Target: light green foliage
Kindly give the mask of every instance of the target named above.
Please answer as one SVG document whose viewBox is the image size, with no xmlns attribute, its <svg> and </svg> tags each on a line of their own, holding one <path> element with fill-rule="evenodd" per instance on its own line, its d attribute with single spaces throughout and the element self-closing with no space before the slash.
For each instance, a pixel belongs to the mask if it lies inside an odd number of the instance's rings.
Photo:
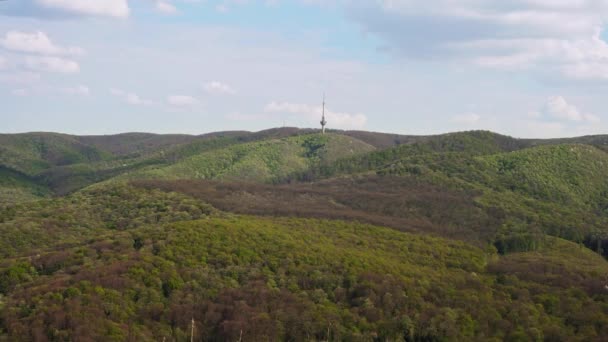
<svg viewBox="0 0 608 342">
<path fill-rule="evenodd" d="M 51 191 L 44 186 L 38 184 L 31 178 L 19 173 L 0 166 L 0 205 L 37 200 L 50 195 Z"/>
<path fill-rule="evenodd" d="M 101 151 L 93 147 L 82 144 L 73 137 L 67 135 L 47 133 L 27 133 L 29 134 L 10 135 L 0 134 L 0 165 L 7 167 L 28 175 L 32 176 L 45 169 L 57 165 L 64 165 L 81 162 L 89 162 L 101 160 L 109 158 L 110 154 Z"/>
<path fill-rule="evenodd" d="M 126 135 L 116 142 L 106 137 L 74 137 L 52 134 L 0 135 L 0 340 L 188 341 L 191 319 L 195 319 L 195 340 L 264 341 L 602 341 L 608 334 L 608 262 L 596 252 L 608 254 L 608 155 L 601 150 L 578 142 L 602 146 L 604 137 L 587 137 L 561 146 L 558 141 L 519 140 L 486 132 L 469 132 L 403 140 L 417 142 L 380 151 L 352 137 L 336 134 L 302 134 L 281 130 L 254 134 L 236 133 L 218 137 Z M 179 182 L 149 182 L 139 187 L 123 182 L 142 178 L 184 180 Z M 50 198 L 50 194 L 68 193 L 91 184 L 95 185 L 63 197 Z M 235 215 L 247 211 L 267 217 Z M 279 218 L 276 213 L 309 218 Z M 360 220 L 394 228 L 390 229 L 354 221 Z M 215 179 L 219 182 L 196 182 L 191 179 Z M 310 183 L 272 185 L 300 180 Z M 227 212 L 220 212 L 206 202 L 213 203 Z M 290 205 L 308 205 L 308 211 Z M 245 185 L 234 180 L 262 183 Z M 335 217 L 352 221 L 317 219 Z"/>
<path fill-rule="evenodd" d="M 408 145 L 341 160 L 329 166 L 316 169 L 313 173 L 316 177 L 323 177 L 347 174 L 374 172 L 382 176 L 393 175 L 418 178 L 449 189 L 458 189 L 479 192 L 477 202 L 493 215 L 502 213 L 504 224 L 500 231 L 496 229 L 496 244 L 521 240 L 516 250 L 536 248 L 538 240 L 533 243 L 527 240 L 540 232 L 562 237 L 577 242 L 596 239 L 592 235 L 606 235 L 608 220 L 607 210 L 608 178 L 608 154 L 590 145 L 552 145 L 532 147 L 515 151 L 495 153 L 498 149 L 509 150 L 512 143 L 495 144 L 488 134 L 461 135 L 447 136 L 442 140 Z M 516 229 L 509 233 L 505 227 Z"/>
<path fill-rule="evenodd" d="M 56 194 L 63 195 L 122 174 L 153 165 L 157 167 L 167 166 L 187 157 L 240 142 L 237 137 L 221 136 L 202 137 L 171 135 L 164 136 L 144 134 L 127 134 L 114 137 L 79 137 L 50 133 L 30 133 L 15 135 L 0 135 L 0 172 L 11 172 L 27 179 L 30 184 L 38 188 L 45 188 L 47 194 L 51 191 Z M 15 203 L 34 199 L 38 194 L 22 187 L 7 186 L 0 178 L 0 194 L 5 198 L 0 201 Z"/>
<path fill-rule="evenodd" d="M 210 206 L 182 195 L 151 190 L 146 190 L 123 186 L 119 187 L 108 187 L 76 193 L 67 197 L 16 205 L 0 206 L 0 257 L 9 257 L 31 253 L 38 248 L 60 244 L 70 245 L 80 243 L 84 239 L 115 230 L 125 230 L 147 225 L 151 225 L 180 220 L 191 220 L 209 215 L 213 210 Z"/>
<path fill-rule="evenodd" d="M 538 199 L 560 202 L 566 205 L 594 205 L 601 197 L 605 197 L 605 193 L 608 189 L 608 154 L 588 145 L 557 145 L 555 146 L 543 146 L 509 153 L 490 156 L 482 158 L 487 164 L 486 172 L 491 173 L 491 177 L 484 185 L 500 190 L 506 189 L 528 195 Z"/>
<path fill-rule="evenodd" d="M 257 218 L 248 216 L 234 216 L 139 228 L 105 237 L 91 239 L 84 245 L 70 248 L 64 252 L 50 251 L 28 263 L 12 264 L 3 272 L 5 282 L 22 284 L 17 288 L 10 287 L 4 320 L 10 323 L 10 337 L 21 331 L 28 337 L 37 332 L 59 334 L 68 339 L 113 335 L 119 339 L 131 334 L 139 341 L 188 338 L 191 317 L 195 317 L 197 339 L 234 340 L 242 333 L 246 340 L 368 340 L 374 337 L 393 340 L 531 340 L 536 339 L 597 340 L 608 331 L 607 296 L 593 286 L 601 283 L 597 276 L 608 271 L 606 262 L 595 254 L 569 242 L 553 238 L 536 252 L 514 254 L 501 258 L 461 242 L 404 233 L 364 224 L 308 219 Z M 88 319 L 65 322 L 49 319 L 62 313 Z M 545 270 L 530 275 L 526 268 Z M 132 244 L 141 236 L 141 246 Z M 37 326 L 39 320 L 50 323 Z"/>
<path fill-rule="evenodd" d="M 138 172 L 128 173 L 114 180 L 137 179 L 215 179 L 268 182 L 275 181 L 286 177 L 291 174 L 303 171 L 314 165 L 324 165 L 344 156 L 360 154 L 374 150 L 372 146 L 350 137 L 332 134 L 322 135 L 306 135 L 241 144 L 202 153 L 180 161 L 175 164 L 165 167 L 150 167 Z"/>
</svg>

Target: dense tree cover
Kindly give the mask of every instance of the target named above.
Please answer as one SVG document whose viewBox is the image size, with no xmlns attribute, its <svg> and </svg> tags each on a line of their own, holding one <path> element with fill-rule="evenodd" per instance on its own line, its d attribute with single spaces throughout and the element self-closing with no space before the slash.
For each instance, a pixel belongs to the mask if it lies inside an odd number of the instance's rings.
<svg viewBox="0 0 608 342">
<path fill-rule="evenodd" d="M 486 210 L 474 200 L 480 193 L 476 191 L 452 190 L 435 185 L 416 177 L 405 177 L 362 175 L 364 176 L 336 178 L 308 184 L 261 184 L 195 180 L 165 181 L 152 180 L 146 181 L 134 181 L 132 185 L 149 189 L 159 189 L 178 192 L 204 200 L 220 210 L 243 214 L 326 218 L 355 220 L 411 232 L 428 233 L 461 240 L 483 247 L 492 242 L 501 226 L 505 221 L 503 212 L 499 210 Z"/>
<path fill-rule="evenodd" d="M 209 133 L 200 136 L 180 135 L 162 135 L 142 133 L 131 133 L 108 136 L 75 136 L 51 133 L 0 134 L 0 165 L 33 178 L 38 186 L 49 188 L 55 193 L 61 195 L 72 192 L 98 182 L 127 173 L 146 174 L 153 168 L 156 178 L 173 170 L 165 172 L 159 170 L 214 149 L 264 140 L 274 140 L 309 135 L 316 130 L 284 127 L 254 133 L 241 131 Z M 431 136 L 409 136 L 359 131 L 335 131 L 335 135 L 354 138 L 356 142 L 364 142 L 376 148 L 385 149 L 397 145 L 424 145 L 427 151 L 453 151 L 482 153 L 509 151 L 537 145 L 565 143 L 584 143 L 606 149 L 606 136 L 595 136 L 566 139 L 538 140 L 521 140 L 483 131 L 477 131 Z M 382 166 L 387 156 L 394 154 L 395 150 L 388 149 L 384 154 L 371 154 L 369 158 L 362 160 Z M 342 157 L 352 155 L 347 144 L 338 144 L 324 149 Z M 308 176 L 319 172 L 296 169 L 290 170 Z M 349 161 L 331 168 L 350 166 L 349 172 L 357 171 Z M 16 188 L 10 188 L 9 193 L 21 192 Z M 361 145 L 357 144 L 354 149 L 355 155 Z M 324 163 L 322 167 L 326 172 L 328 165 Z M 286 176 L 273 174 L 270 178 Z M 181 177 L 193 175 L 186 173 Z M 262 171 L 261 176 L 268 175 Z"/>
<path fill-rule="evenodd" d="M 31 133 L 29 134 L 18 134 L 14 135 L 0 134 L 0 165 L 10 168 L 14 170 L 30 176 L 34 175 L 38 172 L 55 165 L 65 165 L 80 162 L 92 162 L 109 158 L 109 154 L 90 146 L 80 143 L 75 137 L 61 134 L 49 133 Z"/>
<path fill-rule="evenodd" d="M 503 155 L 496 155 L 484 158 L 487 165 L 483 171 L 490 174 L 484 185 L 500 190 L 506 189 L 529 195 L 537 199 L 559 202 L 566 205 L 588 205 L 595 207 L 600 199 L 605 198 L 604 193 L 608 188 L 608 180 L 606 176 L 608 168 L 608 154 L 588 145 L 557 145 L 555 146 L 544 146 L 515 152 Z"/>
<path fill-rule="evenodd" d="M 413 139 L 408 143 L 391 148 L 381 149 L 370 153 L 354 156 L 346 156 L 331 164 L 319 165 L 304 172 L 291 175 L 285 181 L 300 180 L 310 180 L 343 174 L 351 174 L 360 172 L 373 171 L 390 166 L 399 166 L 399 162 L 408 161 L 424 164 L 444 156 L 457 159 L 482 155 L 488 155 L 512 151 L 529 147 L 531 143 L 525 140 L 521 140 L 484 131 L 474 131 L 468 132 L 454 133 L 436 136 Z M 414 165 L 410 172 L 416 172 L 422 165 Z"/>
<path fill-rule="evenodd" d="M 353 137 L 365 142 L 379 149 L 387 149 L 398 145 L 418 142 L 429 138 L 430 137 L 422 136 L 404 135 L 385 133 L 362 131 L 350 131 L 329 130 L 328 131 Z"/>
<path fill-rule="evenodd" d="M 592 246 L 608 244 L 606 237 L 608 223 L 606 194 L 608 194 L 608 154 L 590 145 L 555 145 L 541 146 L 506 152 L 517 148 L 518 140 L 499 139 L 486 132 L 477 133 L 447 135 L 437 141 L 416 143 L 339 160 L 331 164 L 318 166 L 290 176 L 285 181 L 318 181 L 325 178 L 340 176 L 350 177 L 354 174 L 374 173 L 381 176 L 413 177 L 445 189 L 458 190 L 478 193 L 475 200 L 490 216 L 502 218 L 504 226 L 491 229 L 495 232 L 501 231 L 496 243 L 499 250 L 527 250 L 541 242 L 527 243 L 528 239 L 539 231 Z M 506 229 L 522 232 L 521 236 L 512 232 L 507 234 Z M 498 246 L 505 243 L 512 246 L 507 249 Z"/>
<path fill-rule="evenodd" d="M 103 233 L 111 234 L 115 230 L 124 230 L 149 225 L 180 220 L 196 219 L 210 214 L 214 210 L 211 206 L 182 195 L 154 190 L 146 190 L 120 186 L 101 189 L 94 189 L 76 193 L 71 196 L 16 205 L 0 205 L 0 257 L 10 257 L 33 254 L 39 248 L 55 244 L 70 245 L 82 243 L 84 239 Z"/>
<path fill-rule="evenodd" d="M 195 322 L 195 340 L 200 341 L 353 341 L 602 341 L 608 334 L 608 264 L 600 254 L 608 256 L 608 154 L 584 142 L 601 148 L 605 137 L 585 137 L 570 141 L 520 140 L 481 131 L 426 137 L 414 137 L 358 132 L 343 132 L 320 135 L 304 130 L 288 128 L 257 132 L 227 132 L 202 136 L 130 134 L 117 137 L 76 137 L 41 133 L 0 137 L 0 181 L 0 341 L 126 341 L 189 341 L 192 318 Z"/>
<path fill-rule="evenodd" d="M 79 136 L 75 138 L 82 143 L 110 153 L 115 156 L 120 156 L 125 157 L 146 155 L 148 153 L 157 151 L 161 149 L 171 148 L 173 146 L 191 143 L 197 141 L 199 137 L 190 135 L 170 134 L 131 133 L 97 136 Z"/>
<path fill-rule="evenodd" d="M 295 175 L 296 179 L 311 180 L 332 176 L 373 171 L 381 174 L 422 176 L 444 186 L 454 187 L 487 188 L 501 192 L 512 191 L 538 199 L 575 205 L 584 204 L 594 206 L 604 198 L 603 194 L 608 188 L 608 180 L 604 176 L 608 168 L 608 154 L 589 145 L 551 145 L 517 150 L 518 140 L 495 141 L 496 137 L 480 132 L 481 136 L 469 134 L 458 134 L 422 143 L 407 145 L 342 159 L 330 164 L 323 165 Z"/>
<path fill-rule="evenodd" d="M 113 159 L 90 163 L 79 163 L 61 166 L 52 167 L 41 172 L 35 176 L 40 183 L 48 185 L 57 195 L 63 195 L 90 185 L 99 182 L 130 172 L 144 168 L 168 166 L 180 160 L 199 153 L 231 145 L 240 142 L 233 138 L 218 137 L 216 138 L 197 140 L 188 144 L 173 146 L 166 150 L 162 149 L 157 151 L 141 155 L 121 156 Z"/>
<path fill-rule="evenodd" d="M 308 184 L 269 185 L 246 183 L 229 183 L 206 181 L 139 181 L 132 184 L 146 188 L 180 192 L 205 200 L 221 210 L 245 214 L 327 218 L 357 220 L 406 231 L 428 233 L 461 240 L 480 246 L 494 244 L 500 253 L 533 250 L 542 245 L 544 233 L 583 243 L 594 250 L 601 249 L 597 246 L 606 240 L 606 218 L 585 207 L 569 206 L 525 197 L 513 192 L 498 192 L 490 189 L 480 190 L 473 187 L 450 188 L 416 175 L 390 176 L 362 175 L 364 176 L 335 178 Z"/>
<path fill-rule="evenodd" d="M 447 187 L 460 187 L 480 190 L 483 194 L 477 198 L 478 203 L 488 208 L 500 208 L 510 227 L 515 227 L 526 235 L 538 230 L 574 241 L 593 240 L 605 234 L 608 220 L 605 209 L 605 200 L 608 189 L 608 180 L 605 176 L 608 172 L 608 154 L 588 145 L 554 145 L 536 147 L 513 152 L 481 156 L 468 156 L 461 153 L 437 154 L 428 154 L 419 159 L 402 159 L 398 162 L 380 170 L 380 174 L 416 175 Z"/>
<path fill-rule="evenodd" d="M 239 131 L 211 133 L 199 136 L 179 135 L 161 135 L 141 133 L 130 133 L 111 136 L 75 136 L 51 133 L 32 133 L 12 135 L 0 135 L 0 167 L 25 175 L 40 187 L 49 188 L 56 194 L 63 195 L 102 181 L 124 174 L 140 170 L 139 175 L 171 166 L 189 158 L 214 150 L 228 147 L 232 145 L 250 143 L 262 140 L 270 141 L 309 134 L 314 130 L 304 130 L 293 128 L 279 128 L 252 133 Z M 328 159 L 355 154 L 351 150 L 357 152 L 364 144 L 353 138 L 343 144 L 330 141 L 330 145 L 325 149 Z M 28 192 L 28 189 L 10 188 L 5 191 L 12 193 Z M 19 201 L 35 198 L 31 196 L 19 196 Z M 381 134 L 371 133 L 372 137 L 382 138 Z M 353 146 L 347 146 L 354 141 L 360 143 Z M 163 170 L 152 173 L 167 174 Z M 6 187 L 0 183 L 0 188 Z M 267 159 L 275 156 L 268 155 Z"/>
<path fill-rule="evenodd" d="M 564 138 L 550 139 L 546 140 L 540 139 L 528 140 L 533 145 L 558 144 L 581 144 L 590 145 L 598 148 L 604 151 L 608 151 L 608 135 L 589 135 L 591 136 L 586 136 L 570 138 Z"/>
<path fill-rule="evenodd" d="M 0 205 L 22 202 L 26 202 L 48 196 L 51 194 L 51 190 L 44 186 L 39 184 L 32 178 L 13 170 L 0 165 Z"/>
<path fill-rule="evenodd" d="M 290 174 L 305 170 L 314 165 L 324 165 L 345 156 L 354 155 L 372 151 L 374 147 L 358 140 L 347 136 L 328 134 L 324 135 L 316 134 L 310 134 L 285 138 L 265 140 L 234 145 L 201 153 L 185 159 L 166 167 L 149 167 L 136 172 L 125 174 L 112 180 L 117 181 L 135 179 L 208 179 L 245 180 L 255 182 L 271 182 L 285 177 Z"/>
<path fill-rule="evenodd" d="M 50 188 L 54 194 L 63 195 L 125 173 L 153 166 L 159 167 L 167 166 L 197 154 L 243 142 L 249 135 L 241 136 L 240 132 L 225 132 L 205 135 L 199 137 L 182 135 L 160 135 L 136 133 L 113 136 L 91 136 L 75 137 L 63 135 L 41 133 L 16 135 L 0 135 L 0 141 L 3 137 L 7 142 L 5 147 L 0 146 L 0 167 L 15 173 L 22 174 L 39 187 Z M 49 159 L 48 153 L 44 154 L 40 150 L 52 150 L 51 156 L 63 153 L 76 156 L 70 160 L 59 163 Z M 19 191 L 28 193 L 28 188 L 10 187 L 0 183 L 0 188 L 8 188 L 12 192 Z M 103 157 L 92 158 L 85 153 L 90 150 L 99 151 Z M 68 142 L 81 149 L 74 148 L 65 152 Z M 249 140 L 262 139 L 263 135 L 247 138 Z M 16 199 L 11 202 L 23 201 Z M 83 147 L 81 143 L 89 144 Z"/>
<path fill-rule="evenodd" d="M 599 340 L 608 333 L 608 295 L 599 276 L 608 270 L 603 258 L 569 242 L 553 239 L 540 251 L 499 258 L 494 254 L 459 242 L 404 233 L 363 224 L 305 219 L 264 219 L 237 216 L 230 218 L 205 220 L 138 228 L 90 240 L 85 244 L 65 249 L 46 251 L 35 257 L 15 259 L 2 270 L 2 283 L 19 283 L 7 290 L 1 322 L 10 340 L 78 340 L 82 339 L 127 340 L 186 340 L 189 336 L 191 318 L 195 320 L 195 340 L 349 340 Z M 544 270 L 530 275 L 526 268 Z"/>
</svg>

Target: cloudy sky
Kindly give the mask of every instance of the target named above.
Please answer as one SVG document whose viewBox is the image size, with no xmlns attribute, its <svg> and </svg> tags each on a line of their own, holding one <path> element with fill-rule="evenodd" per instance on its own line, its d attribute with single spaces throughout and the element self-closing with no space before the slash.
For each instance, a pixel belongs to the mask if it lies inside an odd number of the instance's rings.
<svg viewBox="0 0 608 342">
<path fill-rule="evenodd" d="M 603 31 L 608 15 L 608 0 L 358 0 L 0 0 L 0 132 L 51 131 L 80 134 L 106 134 L 131 131 L 196 134 L 222 130 L 257 130 L 281 126 L 318 127 L 321 97 L 327 92 L 329 128 L 358 129 L 409 134 L 425 134 L 476 129 L 486 129 L 519 137 L 550 137 L 608 133 L 608 32 Z"/>
</svg>

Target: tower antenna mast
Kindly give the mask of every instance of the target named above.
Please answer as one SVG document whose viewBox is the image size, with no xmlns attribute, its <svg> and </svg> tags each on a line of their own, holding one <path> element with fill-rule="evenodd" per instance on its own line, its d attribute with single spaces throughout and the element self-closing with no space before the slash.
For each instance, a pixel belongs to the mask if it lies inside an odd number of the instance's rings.
<svg viewBox="0 0 608 342">
<path fill-rule="evenodd" d="M 327 123 L 326 119 L 325 118 L 325 92 L 323 95 L 322 113 L 322 119 L 320 122 L 320 123 L 322 127 L 322 134 L 325 134 L 325 127 Z"/>
<path fill-rule="evenodd" d="M 195 321 L 193 317 L 192 316 L 191 327 L 191 340 L 190 338 L 191 342 L 195 341 L 194 340 L 194 329 Z"/>
</svg>

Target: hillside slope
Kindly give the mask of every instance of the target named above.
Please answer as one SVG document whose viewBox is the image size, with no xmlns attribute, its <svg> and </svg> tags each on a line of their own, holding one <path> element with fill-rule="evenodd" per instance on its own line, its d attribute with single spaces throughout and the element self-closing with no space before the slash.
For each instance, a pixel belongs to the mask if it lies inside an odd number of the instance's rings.
<svg viewBox="0 0 608 342">
<path fill-rule="evenodd" d="M 196 341 L 603 341 L 608 334 L 608 195 L 608 154 L 592 145 L 515 139 L 485 131 L 464 132 L 428 137 L 417 137 L 358 132 L 320 134 L 295 128 L 282 128 L 256 132 L 224 132 L 200 137 L 129 134 L 117 138 L 35 134 L 6 138 L 0 166 L 0 341 L 188 341 L 193 327 Z M 592 137 L 587 143 L 600 144 L 602 138 Z"/>
<path fill-rule="evenodd" d="M 167 150 L 179 145 L 184 145 L 199 141 L 209 140 L 215 138 L 244 138 L 249 136 L 253 133 L 245 131 L 224 131 L 222 132 L 216 132 L 199 135 L 173 134 L 130 133 L 112 135 L 96 136 L 77 136 L 76 139 L 81 142 L 88 145 L 93 146 L 101 150 L 106 151 L 116 156 L 141 156 L 162 150 Z"/>
<path fill-rule="evenodd" d="M 148 166 L 154 165 L 158 168 L 171 165 L 181 160 L 209 150 L 236 144 L 301 136 L 316 133 L 314 129 L 302 129 L 291 127 L 282 127 L 255 132 L 239 131 L 215 132 L 197 136 L 173 134 L 128 133 L 102 136 L 76 136 L 53 133 L 0 134 L 0 165 L 30 177 L 40 186 L 50 188 L 57 194 L 65 194 L 107 179 Z M 368 162 L 372 160 L 377 168 L 384 159 L 394 157 L 395 152 L 405 148 L 404 153 L 413 145 L 419 146 L 424 145 L 430 151 L 466 151 L 477 150 L 476 154 L 516 150 L 533 146 L 564 143 L 577 143 L 588 144 L 604 149 L 608 140 L 607 136 L 592 136 L 576 138 L 543 140 L 535 139 L 516 139 L 484 131 L 462 132 L 431 136 L 414 136 L 358 131 L 332 131 L 336 134 L 350 137 L 369 144 L 383 153 L 369 155 Z"/>
<path fill-rule="evenodd" d="M 0 165 L 7 167 L 27 175 L 32 176 L 39 172 L 52 166 L 65 165 L 81 162 L 93 162 L 108 159 L 111 155 L 91 146 L 86 145 L 78 141 L 75 137 L 63 134 L 47 133 L 28 133 L 14 135 L 0 134 Z"/>
<path fill-rule="evenodd" d="M 417 143 L 339 160 L 330 165 L 315 167 L 295 177 L 307 182 L 336 177 L 352 177 L 356 175 L 375 174 L 380 177 L 390 176 L 407 177 L 429 183 L 441 188 L 456 191 L 477 192 L 476 203 L 497 222 L 501 222 L 501 226 L 488 229 L 497 233 L 496 242 L 501 250 L 523 250 L 536 247 L 536 243 L 525 245 L 545 233 L 565 238 L 577 242 L 584 242 L 590 247 L 597 245 L 608 246 L 608 205 L 607 201 L 608 187 L 608 154 L 592 146 L 586 145 L 547 145 L 515 150 L 510 142 L 491 143 L 486 136 L 462 134 L 436 141 Z M 602 248 L 592 247 L 608 256 L 608 251 Z M 504 249 L 504 239 L 511 247 Z"/>
<path fill-rule="evenodd" d="M 332 134 L 323 135 L 313 134 L 279 139 L 264 140 L 257 142 L 238 144 L 192 156 L 169 166 L 157 168 L 155 167 L 147 168 L 118 177 L 114 180 L 135 179 L 216 179 L 258 182 L 269 182 L 281 179 L 294 173 L 303 171 L 314 165 L 325 165 L 345 156 L 363 154 L 376 149 L 372 146 L 350 137 Z"/>
<path fill-rule="evenodd" d="M 3 205 L 21 202 L 26 202 L 40 199 L 51 195 L 51 190 L 44 186 L 37 183 L 36 181 L 25 175 L 7 168 L 0 166 L 0 206 Z"/>
<path fill-rule="evenodd" d="M 464 243 L 440 238 L 409 234 L 367 224 L 311 219 L 263 218 L 219 214 L 203 203 L 187 196 L 117 186 L 103 190 L 85 191 L 63 199 L 16 207 L 0 212 L 3 245 L 19 237 L 21 244 L 0 262 L 0 307 L 0 336 L 12 341 L 44 339 L 121 341 L 130 338 L 140 341 L 188 339 L 193 317 L 195 322 L 196 339 L 207 340 L 299 340 L 369 340 L 375 338 L 395 340 L 573 340 L 600 341 L 608 332 L 607 297 L 601 275 L 608 273 L 608 264 L 603 258 L 570 242 L 552 238 L 538 251 L 501 256 Z M 34 228 L 55 232 L 53 239 L 31 239 Z"/>
</svg>

